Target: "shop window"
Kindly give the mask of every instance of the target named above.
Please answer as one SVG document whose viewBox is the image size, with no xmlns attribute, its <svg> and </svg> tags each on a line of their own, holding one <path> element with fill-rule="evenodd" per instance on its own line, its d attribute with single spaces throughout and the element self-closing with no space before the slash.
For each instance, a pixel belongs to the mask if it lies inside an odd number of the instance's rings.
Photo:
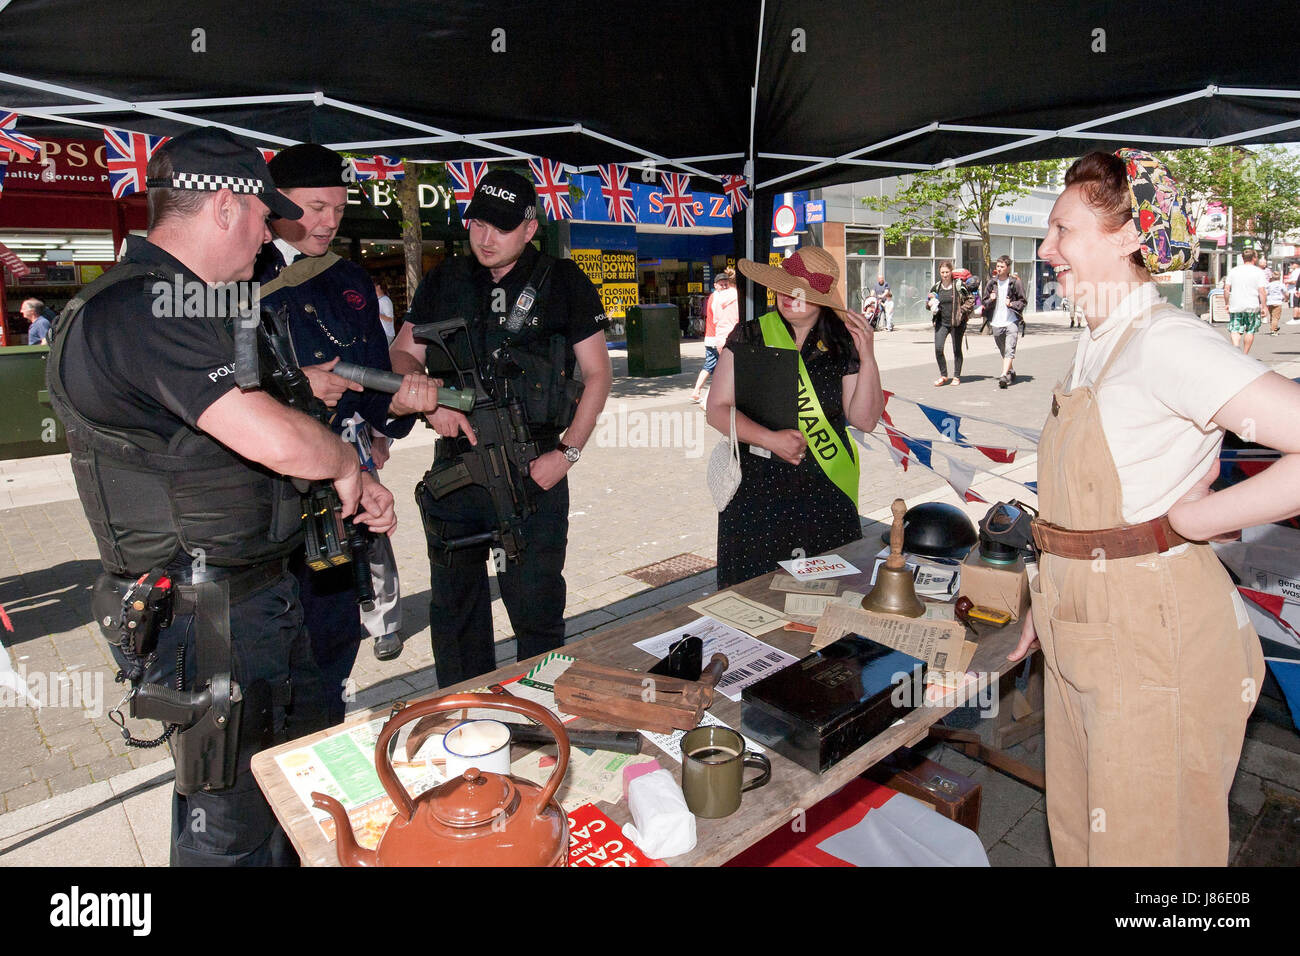
<svg viewBox="0 0 1300 956">
<path fill-rule="evenodd" d="M 846 252 L 849 257 L 863 256 L 868 257 L 878 257 L 880 253 L 880 237 L 878 233 L 868 233 L 850 229 L 846 231 Z"/>
<path fill-rule="evenodd" d="M 955 239 L 951 237 L 935 237 L 933 245 L 933 251 L 936 258 L 943 259 L 954 259 Z"/>
<path fill-rule="evenodd" d="M 994 236 L 990 238 L 990 263 L 995 262 L 1002 255 L 1012 256 L 1012 242 L 1010 237 L 1002 236 Z"/>
<path fill-rule="evenodd" d="M 933 237 L 925 235 L 915 235 L 911 237 L 911 255 L 914 257 L 927 257 L 931 255 L 932 241 Z"/>
<path fill-rule="evenodd" d="M 905 257 L 908 255 L 907 246 L 907 240 L 905 237 L 895 242 L 885 241 L 885 256 Z"/>
<path fill-rule="evenodd" d="M 895 305 L 894 323 L 924 321 L 930 316 L 925 307 L 925 299 L 936 275 L 932 260 L 887 259 L 884 264 L 884 275 L 891 288 Z"/>
<path fill-rule="evenodd" d="M 1015 260 L 1029 260 L 1035 257 L 1035 239 L 1031 237 L 1016 237 L 1013 241 L 1013 246 L 1014 252 L 1010 253 Z"/>
</svg>

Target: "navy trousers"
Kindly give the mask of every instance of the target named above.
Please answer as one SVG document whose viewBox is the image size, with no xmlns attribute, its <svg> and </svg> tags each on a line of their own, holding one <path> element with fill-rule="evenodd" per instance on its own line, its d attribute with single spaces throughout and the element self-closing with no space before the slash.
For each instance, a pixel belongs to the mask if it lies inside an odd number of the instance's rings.
<svg viewBox="0 0 1300 956">
<path fill-rule="evenodd" d="M 521 531 L 526 545 L 519 561 L 507 561 L 497 569 L 498 586 L 517 641 L 518 659 L 522 660 L 563 646 L 566 588 L 563 573 L 567 544 L 569 497 L 567 477 L 545 492 L 527 479 L 538 510 L 524 521 Z M 496 669 L 489 583 L 486 562 L 492 554 L 484 546 L 454 553 L 449 567 L 442 564 L 443 555 L 435 549 L 431 536 L 426 536 L 431 565 L 430 590 L 431 641 L 439 687 L 444 688 Z M 443 537 L 465 536 L 488 530 L 494 522 L 494 511 L 486 489 L 472 485 L 436 501 L 424 491 L 417 500 L 424 513 L 443 524 Z"/>
<path fill-rule="evenodd" d="M 296 866 L 299 860 L 250 771 L 251 756 L 263 748 L 322 729 L 325 725 L 320 674 L 309 647 L 296 580 L 287 572 L 276 582 L 248 596 L 230 609 L 233 674 L 244 695 L 235 783 L 231 788 L 183 795 L 173 792 L 170 865 L 174 866 Z M 171 626 L 160 633 L 155 661 L 145 675 L 146 682 L 175 687 L 178 652 L 184 647 L 185 687 L 193 690 L 197 658 L 192 615 L 177 615 Z"/>
</svg>

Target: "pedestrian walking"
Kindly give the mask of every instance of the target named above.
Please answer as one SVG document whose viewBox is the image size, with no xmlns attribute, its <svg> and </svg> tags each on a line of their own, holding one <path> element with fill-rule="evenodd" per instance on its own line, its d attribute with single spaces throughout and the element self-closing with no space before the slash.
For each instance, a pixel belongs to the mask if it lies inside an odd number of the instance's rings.
<svg viewBox="0 0 1300 956">
<path fill-rule="evenodd" d="M 985 313 L 991 324 L 995 342 L 1004 361 L 998 383 L 1000 388 L 1005 389 L 1016 379 L 1013 364 L 1017 343 L 1021 333 L 1022 314 L 1027 302 L 1021 279 L 1011 273 L 1011 261 L 1009 256 L 1004 255 L 999 257 L 994 266 L 994 274 L 983 291 L 982 298 Z"/>
<path fill-rule="evenodd" d="M 974 308 L 974 298 L 960 281 L 954 279 L 952 263 L 944 260 L 939 267 L 940 279 L 932 287 L 927 298 L 927 307 L 934 315 L 933 322 L 935 333 L 935 355 L 941 377 L 932 384 L 936 387 L 959 384 L 963 360 L 963 340 L 968 319 Z M 954 357 L 954 376 L 949 379 L 945 350 L 945 339 L 952 338 Z"/>
<path fill-rule="evenodd" d="M 1229 315 L 1229 330 L 1233 346 L 1242 347 L 1245 354 L 1249 353 L 1256 333 L 1262 324 L 1262 317 L 1267 314 L 1266 297 L 1267 276 L 1256 264 L 1256 252 L 1252 249 L 1245 249 L 1241 256 L 1242 262 L 1227 273 L 1224 283 L 1226 303 Z"/>
</svg>

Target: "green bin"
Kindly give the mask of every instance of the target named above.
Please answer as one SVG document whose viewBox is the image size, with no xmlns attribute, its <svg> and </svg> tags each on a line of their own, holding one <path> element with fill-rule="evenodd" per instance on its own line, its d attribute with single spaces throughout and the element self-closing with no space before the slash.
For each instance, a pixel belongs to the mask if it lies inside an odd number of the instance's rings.
<svg viewBox="0 0 1300 956">
<path fill-rule="evenodd" d="M 682 370 L 680 350 L 681 335 L 678 308 L 672 304 L 645 304 L 629 308 L 625 322 L 628 356 L 628 372 L 630 376 L 647 377 L 680 374 Z"/>
<path fill-rule="evenodd" d="M 49 346 L 13 346 L 0 349 L 0 461 L 64 453 L 68 451 L 63 427 L 53 412 L 46 387 L 45 375 Z"/>
</svg>

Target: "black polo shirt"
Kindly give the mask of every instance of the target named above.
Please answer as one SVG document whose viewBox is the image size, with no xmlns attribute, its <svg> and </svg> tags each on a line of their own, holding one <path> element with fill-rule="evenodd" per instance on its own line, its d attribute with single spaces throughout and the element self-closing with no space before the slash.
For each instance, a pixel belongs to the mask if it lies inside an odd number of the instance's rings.
<svg viewBox="0 0 1300 956">
<path fill-rule="evenodd" d="M 424 277 L 412 301 L 410 321 L 417 325 L 434 320 L 440 296 L 451 293 L 443 284 L 468 280 L 473 284 L 478 316 L 488 319 L 486 326 L 477 327 L 475 347 L 480 351 L 478 358 L 482 362 L 500 345 L 505 335 L 503 327 L 511 308 L 532 275 L 540 254 L 530 243 L 509 272 L 497 283 L 489 270 L 472 257 L 446 260 Z M 533 326 L 519 337 L 562 335 L 566 341 L 566 372 L 571 378 L 575 367 L 574 345 L 603 330 L 605 319 L 604 308 L 598 291 L 577 264 L 567 259 L 555 259 L 543 292 L 532 316 Z M 438 368 L 437 358 L 431 355 L 431 368 Z"/>
<path fill-rule="evenodd" d="M 93 297 L 71 329 L 63 351 L 63 379 L 71 403 L 88 418 L 102 425 L 148 430 L 169 440 L 184 424 L 196 429 L 199 416 L 235 386 L 232 336 L 225 319 L 204 314 L 185 316 L 207 301 L 206 284 L 171 254 L 143 238 L 130 236 L 122 262 L 148 265 L 156 275 L 121 282 Z M 176 296 L 178 278 L 182 297 Z"/>
</svg>

